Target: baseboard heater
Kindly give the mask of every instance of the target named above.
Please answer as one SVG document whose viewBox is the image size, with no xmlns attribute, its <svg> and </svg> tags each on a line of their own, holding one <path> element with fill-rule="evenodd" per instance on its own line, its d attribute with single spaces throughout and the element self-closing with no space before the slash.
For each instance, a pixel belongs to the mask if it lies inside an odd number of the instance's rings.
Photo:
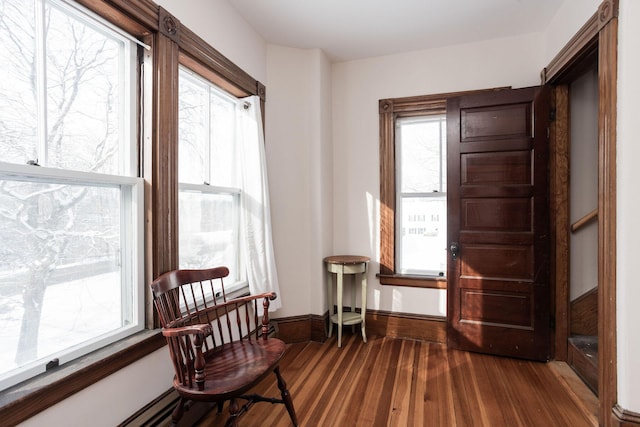
<svg viewBox="0 0 640 427">
<path fill-rule="evenodd" d="M 142 408 L 117 427 L 146 427 L 170 425 L 171 421 L 171 413 L 175 407 L 179 399 L 178 393 L 173 388 L 168 390 L 160 396 Z"/>
</svg>

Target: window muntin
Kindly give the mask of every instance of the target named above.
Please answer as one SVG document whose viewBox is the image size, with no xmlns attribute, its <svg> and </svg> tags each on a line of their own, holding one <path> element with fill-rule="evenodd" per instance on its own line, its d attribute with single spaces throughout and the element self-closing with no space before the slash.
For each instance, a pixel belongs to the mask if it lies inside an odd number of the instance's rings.
<svg viewBox="0 0 640 427">
<path fill-rule="evenodd" d="M 235 167 L 235 111 L 238 100 L 223 92 L 211 83 L 181 66 L 179 77 L 179 231 L 179 259 L 180 268 L 205 268 L 225 265 L 230 271 L 228 283 L 244 284 L 245 280 L 241 264 L 240 225 L 240 191 L 236 184 Z"/>
<path fill-rule="evenodd" d="M 0 99 L 0 150 L 3 154 L 0 164 L 0 237 L 3 262 L 0 266 L 0 318 L 6 326 L 0 334 L 0 388 L 4 388 L 45 370 L 46 363 L 55 359 L 63 363 L 130 334 L 143 328 L 142 247 L 143 186 L 141 179 L 133 177 L 136 170 L 135 117 L 135 46 L 128 40 L 85 14 L 73 11 L 62 2 L 47 0 L 28 2 L 17 0 L 0 0 Z"/>
<path fill-rule="evenodd" d="M 396 120 L 396 270 L 399 274 L 411 274 L 444 276 L 446 272 L 446 226 L 447 222 L 446 207 L 446 126 L 444 114 L 413 117 L 401 117 Z"/>
</svg>

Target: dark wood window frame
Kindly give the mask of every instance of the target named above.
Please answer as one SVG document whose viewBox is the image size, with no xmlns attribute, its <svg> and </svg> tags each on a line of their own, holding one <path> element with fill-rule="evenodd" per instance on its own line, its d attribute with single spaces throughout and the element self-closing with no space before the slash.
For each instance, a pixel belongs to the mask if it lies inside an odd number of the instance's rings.
<svg viewBox="0 0 640 427">
<path fill-rule="evenodd" d="M 178 130 L 178 89 L 176 84 L 179 64 L 187 66 L 235 96 L 258 95 L 261 100 L 263 115 L 266 92 L 265 86 L 253 78 L 166 11 L 150 0 L 75 0 L 80 4 L 149 45 L 151 50 L 142 52 L 140 80 L 141 95 L 138 105 L 140 129 L 138 133 L 141 175 L 145 181 L 145 283 L 149 283 L 162 273 L 178 267 L 178 175 L 177 170 Z M 0 417 L 5 425 L 16 425 L 164 346 L 166 342 L 158 330 L 149 290 L 146 286 L 146 324 L 148 329 L 4 391 L 0 399 Z"/>
<path fill-rule="evenodd" d="M 459 96 L 492 90 L 498 90 L 503 88 L 445 93 L 441 94 L 385 99 L 379 100 L 380 154 L 380 271 L 377 276 L 382 285 L 404 286 L 443 289 L 447 289 L 447 279 L 442 277 L 422 275 L 397 274 L 395 266 L 396 196 L 395 136 L 396 120 L 403 117 L 411 117 L 446 113 L 446 107 L 447 99 Z"/>
</svg>

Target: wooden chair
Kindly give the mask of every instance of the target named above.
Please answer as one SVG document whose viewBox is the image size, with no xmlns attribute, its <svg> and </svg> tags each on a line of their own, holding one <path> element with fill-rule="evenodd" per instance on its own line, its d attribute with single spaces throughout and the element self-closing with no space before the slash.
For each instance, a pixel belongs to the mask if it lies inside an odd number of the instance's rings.
<svg viewBox="0 0 640 427">
<path fill-rule="evenodd" d="M 181 397 L 172 415 L 174 427 L 183 415 L 185 402 L 189 400 L 217 402 L 220 411 L 225 401 L 229 401 L 229 416 L 226 426 L 237 426 L 238 418 L 255 402 L 284 403 L 294 426 L 298 425 L 297 419 L 291 397 L 279 370 L 279 363 L 285 351 L 285 343 L 279 339 L 268 337 L 269 322 L 268 315 L 269 300 L 275 299 L 275 293 L 266 293 L 227 300 L 222 279 L 230 273 L 226 267 L 197 270 L 176 270 L 163 274 L 151 284 L 156 308 L 163 328 L 162 333 L 166 338 L 171 359 L 175 370 L 174 387 Z M 277 378 L 277 385 L 281 393 L 281 399 L 264 397 L 256 394 L 245 394 L 272 371 Z M 263 303 L 264 313 L 260 322 L 257 312 L 259 300 Z M 238 399 L 247 400 L 243 406 L 238 405 Z"/>
</svg>

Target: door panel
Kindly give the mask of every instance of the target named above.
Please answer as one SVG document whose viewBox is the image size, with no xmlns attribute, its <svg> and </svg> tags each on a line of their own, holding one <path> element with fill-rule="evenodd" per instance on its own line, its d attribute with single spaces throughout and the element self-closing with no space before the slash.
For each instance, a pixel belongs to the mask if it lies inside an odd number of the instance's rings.
<svg viewBox="0 0 640 427">
<path fill-rule="evenodd" d="M 527 116 L 530 115 L 529 105 L 524 104 L 517 104 L 517 105 L 470 108 L 461 111 L 461 134 L 460 143 L 466 143 L 484 140 L 493 141 L 500 139 L 526 137 L 531 134 L 530 121 Z"/>
<path fill-rule="evenodd" d="M 449 245 L 457 246 L 457 257 L 450 254 L 448 266 L 448 340 L 451 347 L 467 350 L 546 361 L 549 355 L 549 263 L 547 141 L 548 88 L 515 89 L 449 99 L 447 107 L 448 149 L 448 185 Z"/>
<path fill-rule="evenodd" d="M 533 254 L 531 249 L 531 245 L 515 245 L 497 244 L 493 243 L 491 244 L 462 244 L 460 247 L 460 252 L 466 254 L 461 259 L 461 264 L 460 279 L 465 280 L 475 280 L 479 282 L 488 278 L 497 278 L 512 281 L 516 280 L 525 281 L 531 281 L 533 273 Z"/>
<path fill-rule="evenodd" d="M 531 176 L 531 163 L 530 150 L 526 151 L 522 151 L 495 153 L 471 153 L 461 155 L 461 184 L 466 185 L 495 183 L 510 184 L 530 184 L 532 179 Z"/>
<path fill-rule="evenodd" d="M 529 295 L 525 293 L 518 293 L 512 292 L 506 293 L 481 290 L 465 289 L 462 294 L 462 314 L 463 322 L 477 322 L 488 323 L 498 326 L 509 327 L 513 328 L 518 326 L 522 328 L 532 329 L 533 325 L 533 312 L 532 301 Z"/>
<path fill-rule="evenodd" d="M 531 223 L 532 214 L 531 210 L 532 200 L 529 198 L 465 198 L 461 200 L 461 224 L 462 228 L 468 231 L 494 230 L 517 231 L 531 231 L 532 226 Z"/>
</svg>

